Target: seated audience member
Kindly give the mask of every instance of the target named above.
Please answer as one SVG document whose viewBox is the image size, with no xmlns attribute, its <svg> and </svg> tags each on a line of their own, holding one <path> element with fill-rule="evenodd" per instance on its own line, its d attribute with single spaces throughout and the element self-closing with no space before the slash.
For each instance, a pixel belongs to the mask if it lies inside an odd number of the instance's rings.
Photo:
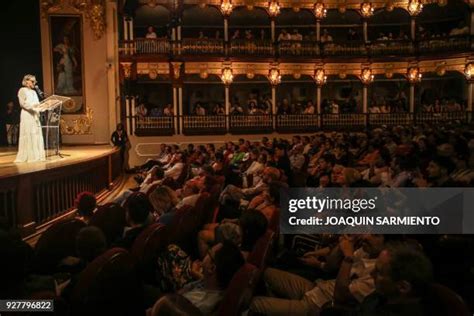
<svg viewBox="0 0 474 316">
<path fill-rule="evenodd" d="M 123 205 L 129 196 L 138 191 L 142 193 L 147 194 L 150 189 L 155 185 L 159 185 L 163 181 L 164 175 L 164 171 L 160 167 L 156 166 L 150 170 L 149 175 L 138 187 L 129 189 L 121 193 L 118 197 L 114 199 L 114 203 L 118 204 Z"/>
<path fill-rule="evenodd" d="M 413 180 L 418 187 L 456 187 L 459 185 L 453 181 L 450 175 L 454 170 L 455 166 L 452 160 L 449 158 L 441 156 L 435 156 L 429 163 L 427 169 L 427 178 L 426 180 L 422 177 Z"/>
<path fill-rule="evenodd" d="M 167 168 L 165 167 L 164 178 L 171 177 L 174 181 L 178 180 L 178 179 L 182 172 L 185 165 L 186 157 L 187 156 L 183 153 L 179 153 L 178 151 L 174 157 Z"/>
<path fill-rule="evenodd" d="M 135 193 L 130 196 L 125 204 L 126 212 L 126 217 L 128 226 L 124 230 L 123 237 L 116 242 L 113 246 L 120 247 L 127 249 L 130 249 L 133 243 L 138 236 L 146 227 L 151 221 L 151 215 L 153 208 L 148 199 L 143 193 Z"/>
<path fill-rule="evenodd" d="M 171 224 L 173 220 L 176 213 L 176 206 L 179 201 L 174 190 L 173 190 L 167 186 L 160 186 L 155 189 L 149 196 L 150 203 L 153 207 L 155 213 L 158 217 L 158 222 L 162 224 L 167 225 Z"/>
<path fill-rule="evenodd" d="M 317 314 L 325 304 L 334 300 L 342 304 L 348 304 L 362 301 L 375 290 L 374 280 L 371 275 L 375 267 L 376 259 L 384 247 L 385 236 L 381 235 L 363 235 L 362 240 L 362 248 L 354 249 L 355 240 L 343 236 L 338 244 L 344 256 L 336 280 L 317 280 L 313 282 L 296 275 L 280 270 L 269 268 L 264 272 L 264 279 L 270 292 L 279 297 L 257 297 L 253 299 L 250 309 L 253 313 L 268 315 L 285 315 L 291 312 L 291 315 L 302 315 Z"/>
<path fill-rule="evenodd" d="M 176 209 L 179 209 L 185 205 L 189 205 L 189 206 L 193 207 L 197 204 L 196 203 L 200 196 L 200 190 L 201 192 L 200 183 L 196 180 L 191 180 L 186 182 L 183 188 L 180 193 L 180 197 L 181 199 L 176 206 Z"/>
<path fill-rule="evenodd" d="M 76 209 L 77 207 L 78 218 L 82 220 L 87 223 L 88 223 L 90 219 L 93 215 L 97 208 L 95 196 L 92 193 L 88 192 L 83 192 L 79 194 L 78 195 L 75 201 Z"/>
<path fill-rule="evenodd" d="M 152 308 L 148 309 L 146 315 L 149 316 L 164 316 L 162 315 L 171 316 L 204 316 L 201 312 L 185 298 L 179 295 L 166 295 L 161 298 L 156 302 Z"/>
<path fill-rule="evenodd" d="M 248 209 L 243 211 L 238 220 L 223 220 L 221 224 L 215 223 L 205 225 L 204 229 L 199 232 L 198 237 L 198 247 L 200 256 L 204 257 L 210 247 L 219 241 L 217 237 L 230 234 L 223 234 L 224 230 L 229 228 L 223 224 L 234 223 L 239 225 L 241 233 L 241 242 L 240 246 L 245 259 L 260 237 L 264 235 L 268 227 L 268 221 L 264 215 L 260 211 L 252 209 Z M 233 238 L 232 241 L 236 240 L 238 238 Z"/>
<path fill-rule="evenodd" d="M 278 211 L 280 206 L 280 190 L 288 187 L 286 183 L 278 182 L 279 181 L 274 181 L 269 184 L 269 188 L 251 200 L 248 206 L 249 209 L 254 209 L 259 211 L 266 217 L 269 222 L 276 211 Z"/>
<path fill-rule="evenodd" d="M 424 299 L 428 291 L 428 288 L 433 279 L 433 269 L 430 261 L 422 252 L 411 245 L 396 243 L 387 246 L 380 254 L 377 259 L 375 267 L 372 273 L 375 285 L 376 292 L 372 295 L 368 296 L 354 314 L 358 316 L 368 316 L 383 315 L 400 316 L 435 315 L 437 314 L 435 310 L 436 302 L 427 302 L 431 307 L 426 306 Z"/>
<path fill-rule="evenodd" d="M 199 309 L 204 315 L 208 315 L 215 311 L 223 297 L 225 291 L 234 275 L 245 263 L 239 248 L 230 242 L 225 242 L 216 245 L 209 250 L 202 263 L 202 267 L 203 279 L 185 286 L 180 293 Z"/>
</svg>

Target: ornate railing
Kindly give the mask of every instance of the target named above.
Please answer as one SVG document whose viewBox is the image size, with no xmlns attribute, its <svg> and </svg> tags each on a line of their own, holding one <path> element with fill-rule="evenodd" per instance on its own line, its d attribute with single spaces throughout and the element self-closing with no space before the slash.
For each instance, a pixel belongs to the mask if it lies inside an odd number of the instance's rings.
<svg viewBox="0 0 474 316">
<path fill-rule="evenodd" d="M 130 133 L 139 136 L 167 136 L 176 134 L 193 135 L 222 135 L 227 133 L 240 134 L 255 134 L 276 132 L 281 133 L 304 133 L 328 130 L 357 130 L 385 126 L 408 126 L 424 124 L 432 124 L 436 125 L 448 123 L 461 124 L 468 124 L 472 122 L 472 113 L 464 111 L 446 112 L 436 113 L 430 112 L 408 113 L 404 112 L 390 113 L 351 113 L 329 114 L 255 115 L 221 115 L 193 116 L 189 115 L 164 117 L 147 117 L 143 118 L 128 117 L 135 124 L 130 124 Z"/>
<path fill-rule="evenodd" d="M 224 134 L 227 132 L 226 125 L 226 115 L 210 115 L 208 116 L 182 116 L 183 128 L 183 134 L 188 135 L 195 135 L 218 134 Z"/>
<path fill-rule="evenodd" d="M 203 54 L 216 55 L 220 55 L 224 54 L 224 41 L 220 39 L 203 39 L 187 38 L 183 38 L 181 44 L 181 54 Z"/>
<path fill-rule="evenodd" d="M 153 39 L 139 38 L 135 40 L 135 47 L 137 54 L 170 54 L 172 46 L 170 41 L 165 38 L 163 39 Z"/>
<path fill-rule="evenodd" d="M 134 131 L 137 135 L 141 136 L 156 135 L 172 135 L 174 132 L 174 116 L 149 117 L 143 117 L 135 116 L 135 127 Z"/>
<path fill-rule="evenodd" d="M 218 39 L 185 38 L 180 41 L 173 42 L 167 39 L 154 39 L 138 38 L 132 41 L 121 41 L 120 46 L 121 56 L 144 55 L 164 55 L 171 54 L 172 56 L 191 55 L 242 56 L 265 57 L 306 57 L 361 56 L 380 57 L 392 55 L 403 56 L 414 56 L 428 53 L 469 51 L 472 45 L 471 35 L 462 36 L 438 37 L 416 41 L 406 40 L 377 40 L 368 42 L 358 41 L 333 41 L 324 43 L 315 41 L 285 41 L 273 42 L 269 40 L 257 40 L 235 39 L 228 42 Z"/>
</svg>

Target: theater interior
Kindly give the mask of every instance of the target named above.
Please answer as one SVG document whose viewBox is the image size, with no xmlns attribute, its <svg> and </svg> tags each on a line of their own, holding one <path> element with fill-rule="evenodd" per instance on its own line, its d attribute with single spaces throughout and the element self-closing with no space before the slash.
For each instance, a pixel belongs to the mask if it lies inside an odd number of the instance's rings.
<svg viewBox="0 0 474 316">
<path fill-rule="evenodd" d="M 275 315 L 368 316 L 437 315 L 468 316 L 474 314 L 474 124 L 474 0 L 19 0 L 2 2 L 1 19 L 0 130 L 0 315 L 112 315 L 116 316 Z M 342 206 L 317 212 L 309 203 L 312 196 L 334 196 L 347 200 L 352 221 L 339 217 L 323 227 L 318 216 L 340 216 Z M 366 214 L 360 200 L 374 194 L 384 198 L 376 208 L 385 221 L 358 221 Z M 40 140 L 42 159 L 20 158 L 25 147 L 31 155 L 32 139 Z M 28 108 L 25 92 L 36 101 Z M 26 126 L 31 115 L 36 131 Z M 414 221 L 394 219 L 410 215 Z"/>
</svg>

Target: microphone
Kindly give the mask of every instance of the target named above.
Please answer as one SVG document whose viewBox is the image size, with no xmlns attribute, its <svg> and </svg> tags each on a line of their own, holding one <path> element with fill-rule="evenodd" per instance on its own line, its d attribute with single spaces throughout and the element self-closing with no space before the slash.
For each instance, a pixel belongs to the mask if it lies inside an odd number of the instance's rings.
<svg viewBox="0 0 474 316">
<path fill-rule="evenodd" d="M 40 89 L 38 85 L 35 85 L 34 88 L 37 93 L 41 98 L 45 98 L 45 93 Z"/>
</svg>

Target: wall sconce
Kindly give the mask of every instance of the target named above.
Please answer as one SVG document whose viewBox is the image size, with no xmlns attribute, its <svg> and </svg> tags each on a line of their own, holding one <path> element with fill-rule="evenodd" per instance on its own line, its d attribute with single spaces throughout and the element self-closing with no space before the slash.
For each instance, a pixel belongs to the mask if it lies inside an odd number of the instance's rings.
<svg viewBox="0 0 474 316">
<path fill-rule="evenodd" d="M 326 8 L 325 8 L 323 3 L 319 2 L 314 5 L 314 12 L 316 19 L 320 20 L 321 19 L 325 17 L 326 17 L 327 12 Z"/>
<path fill-rule="evenodd" d="M 123 73 L 125 78 L 127 78 L 127 79 L 131 77 L 131 69 L 132 63 L 130 62 L 121 62 L 120 64 L 122 67 Z"/>
<path fill-rule="evenodd" d="M 320 68 L 318 69 L 316 69 L 314 75 L 314 79 L 317 85 L 320 86 L 324 85 L 327 81 L 327 77 L 325 74 L 325 73 L 324 69 Z"/>
<path fill-rule="evenodd" d="M 231 0 L 223 0 L 220 7 L 221 11 L 224 16 L 228 16 L 232 13 L 233 7 Z"/>
<path fill-rule="evenodd" d="M 370 68 L 364 68 L 362 71 L 360 78 L 363 84 L 367 85 L 374 81 L 374 76 Z"/>
<path fill-rule="evenodd" d="M 410 0 L 408 6 L 408 11 L 411 16 L 415 16 L 422 12 L 423 4 L 418 0 Z"/>
<path fill-rule="evenodd" d="M 278 85 L 281 81 L 281 76 L 279 70 L 275 68 L 273 68 L 269 70 L 269 73 L 268 78 L 272 86 L 274 86 Z"/>
<path fill-rule="evenodd" d="M 408 81 L 412 84 L 414 84 L 420 82 L 422 78 L 422 74 L 421 73 L 417 67 L 412 67 L 408 69 L 407 76 Z"/>
<path fill-rule="evenodd" d="M 276 17 L 280 12 L 280 7 L 278 3 L 274 1 L 271 1 L 269 4 L 269 13 L 271 17 Z"/>
<path fill-rule="evenodd" d="M 473 63 L 468 63 L 465 67 L 464 73 L 467 80 L 471 80 L 471 78 L 473 78 L 474 71 L 474 67 Z"/>
<path fill-rule="evenodd" d="M 227 67 L 222 70 L 221 79 L 222 81 L 226 86 L 231 84 L 233 81 L 233 73 L 231 68 Z"/>
<path fill-rule="evenodd" d="M 373 15 L 374 11 L 374 9 L 371 3 L 369 2 L 365 2 L 363 3 L 362 3 L 360 8 L 360 12 L 362 16 L 362 17 L 367 18 L 371 17 Z"/>
</svg>

